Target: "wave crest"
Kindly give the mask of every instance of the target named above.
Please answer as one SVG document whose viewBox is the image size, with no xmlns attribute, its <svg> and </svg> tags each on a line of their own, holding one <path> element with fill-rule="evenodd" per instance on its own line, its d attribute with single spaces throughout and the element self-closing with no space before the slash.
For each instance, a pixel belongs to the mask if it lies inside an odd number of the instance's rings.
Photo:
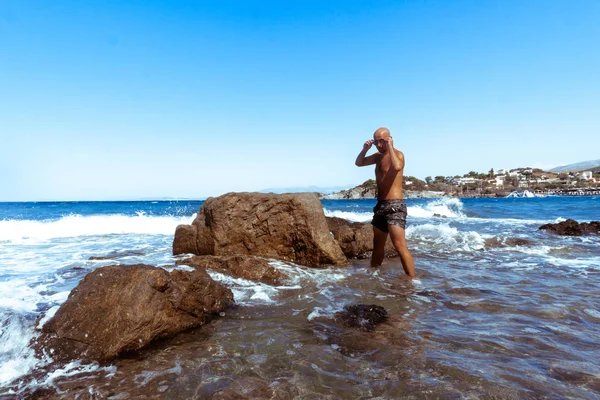
<svg viewBox="0 0 600 400">
<path fill-rule="evenodd" d="M 173 235 L 178 224 L 190 224 L 195 217 L 149 216 L 139 212 L 137 216 L 115 215 L 92 216 L 70 215 L 51 221 L 15 220 L 8 220 L 0 221 L 0 241 L 18 242 L 28 239 L 46 240 L 56 238 L 117 234 L 160 234 Z"/>
</svg>

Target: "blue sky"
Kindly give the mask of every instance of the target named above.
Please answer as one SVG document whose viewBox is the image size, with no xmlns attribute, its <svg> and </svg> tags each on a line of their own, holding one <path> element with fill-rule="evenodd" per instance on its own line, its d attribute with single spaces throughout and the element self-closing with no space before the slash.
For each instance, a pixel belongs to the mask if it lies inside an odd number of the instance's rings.
<svg viewBox="0 0 600 400">
<path fill-rule="evenodd" d="M 600 1 L 556 1 L 309 1 L 68 1 L 0 0 L 0 201 L 123 199 L 162 197 L 202 198 L 231 191 L 249 191 L 279 187 L 356 185 L 373 176 L 373 167 L 356 168 L 353 160 L 377 127 L 387 126 L 407 161 L 405 173 L 420 177 L 529 166 L 542 168 L 600 158 Z"/>
</svg>

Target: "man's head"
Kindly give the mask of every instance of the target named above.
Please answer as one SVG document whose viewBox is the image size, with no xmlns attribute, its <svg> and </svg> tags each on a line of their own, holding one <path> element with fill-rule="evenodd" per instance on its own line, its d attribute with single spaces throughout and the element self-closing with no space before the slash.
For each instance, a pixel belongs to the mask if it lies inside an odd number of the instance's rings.
<svg viewBox="0 0 600 400">
<path fill-rule="evenodd" d="M 374 143 L 377 149 L 380 153 L 384 153 L 387 151 L 386 140 L 384 139 L 391 138 L 390 132 L 389 129 L 385 128 L 386 127 L 381 127 L 374 132 L 373 137 Z"/>
</svg>

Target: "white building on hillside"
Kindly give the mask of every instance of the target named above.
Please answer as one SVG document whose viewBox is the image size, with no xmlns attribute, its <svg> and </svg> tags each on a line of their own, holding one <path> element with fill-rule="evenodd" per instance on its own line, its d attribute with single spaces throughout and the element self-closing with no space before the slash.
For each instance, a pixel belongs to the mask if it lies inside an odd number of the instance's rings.
<svg viewBox="0 0 600 400">
<path fill-rule="evenodd" d="M 476 178 L 470 177 L 463 177 L 459 179 L 460 184 L 470 184 L 477 183 L 481 180 Z"/>
<path fill-rule="evenodd" d="M 583 179 L 587 181 L 592 179 L 592 171 L 585 171 L 581 173 L 582 180 Z"/>
</svg>

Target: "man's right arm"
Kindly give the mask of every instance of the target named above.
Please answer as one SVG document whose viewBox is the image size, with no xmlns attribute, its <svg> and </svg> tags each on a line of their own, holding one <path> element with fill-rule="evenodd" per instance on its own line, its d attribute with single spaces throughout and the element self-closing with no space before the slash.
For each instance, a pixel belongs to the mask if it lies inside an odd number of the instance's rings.
<svg viewBox="0 0 600 400">
<path fill-rule="evenodd" d="M 366 157 L 366 154 L 373 144 L 373 140 L 369 140 L 365 142 L 362 150 L 356 158 L 355 165 L 360 167 L 365 166 L 372 165 L 376 163 L 378 159 L 379 153 L 374 154 L 370 156 Z"/>
</svg>

